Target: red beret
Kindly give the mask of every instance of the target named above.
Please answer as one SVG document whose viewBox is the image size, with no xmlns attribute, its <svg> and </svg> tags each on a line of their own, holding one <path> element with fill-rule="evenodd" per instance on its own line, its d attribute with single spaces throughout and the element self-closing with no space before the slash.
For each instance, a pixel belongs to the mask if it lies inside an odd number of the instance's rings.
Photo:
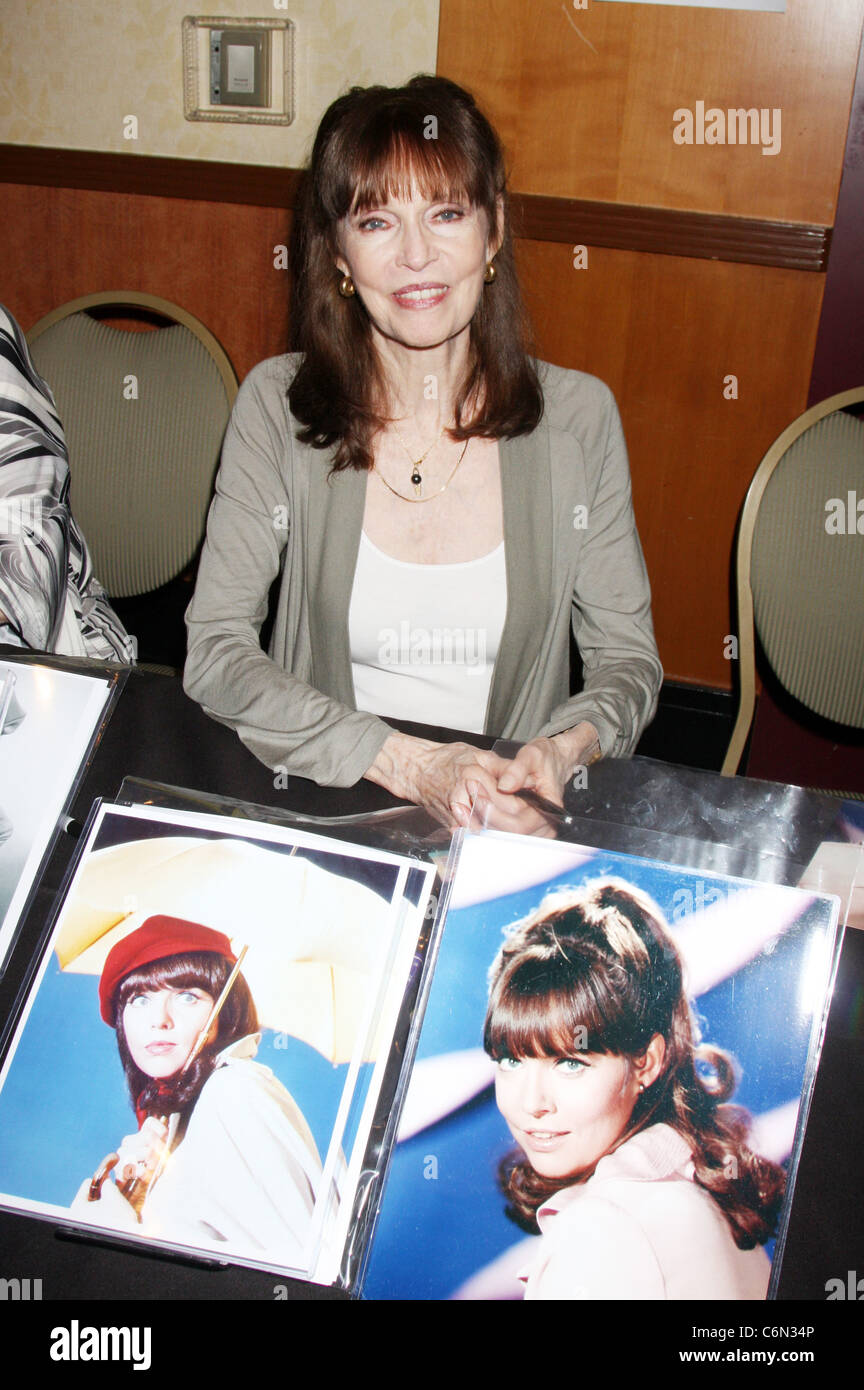
<svg viewBox="0 0 864 1390">
<path fill-rule="evenodd" d="M 226 957 L 232 965 L 236 962 L 229 939 L 226 935 L 199 924 L 167 915 L 156 915 L 150 917 L 138 928 L 115 944 L 106 958 L 99 985 L 100 1014 L 105 1022 L 114 1027 L 114 995 L 123 978 L 139 967 L 161 959 L 194 951 L 210 951 Z"/>
</svg>

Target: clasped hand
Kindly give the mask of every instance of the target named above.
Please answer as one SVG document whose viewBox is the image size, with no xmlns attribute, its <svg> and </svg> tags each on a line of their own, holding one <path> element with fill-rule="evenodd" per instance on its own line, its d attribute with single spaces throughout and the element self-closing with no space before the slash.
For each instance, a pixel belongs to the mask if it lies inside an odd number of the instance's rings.
<svg viewBox="0 0 864 1390">
<path fill-rule="evenodd" d="M 396 794 L 423 806 L 444 825 L 467 826 L 473 817 L 485 826 L 514 833 L 554 837 L 556 828 L 550 818 L 517 794 L 525 788 L 561 806 L 565 787 L 579 765 L 593 761 L 600 753 L 596 730 L 586 722 L 555 736 L 537 738 L 524 745 L 513 760 L 465 743 L 439 744 L 396 732 L 388 738 L 367 776 Z"/>
</svg>

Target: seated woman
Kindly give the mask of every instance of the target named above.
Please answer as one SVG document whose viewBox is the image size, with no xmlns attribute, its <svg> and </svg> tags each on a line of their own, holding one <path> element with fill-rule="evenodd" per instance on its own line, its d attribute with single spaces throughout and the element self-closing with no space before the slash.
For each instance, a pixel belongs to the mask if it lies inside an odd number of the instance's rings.
<svg viewBox="0 0 864 1390">
<path fill-rule="evenodd" d="M 51 390 L 36 372 L 22 331 L 9 312 L 0 305 L 0 644 L 124 664 L 135 662 L 136 646 L 113 611 L 95 576 L 86 543 L 72 516 L 69 503 L 69 470 L 66 442 Z"/>
<path fill-rule="evenodd" d="M 466 91 L 443 78 L 417 77 L 402 89 L 355 89 L 331 105 L 320 124 L 297 218 L 294 334 L 301 353 L 260 363 L 242 386 L 226 438 L 194 599 L 188 611 L 187 691 L 270 766 L 329 785 L 348 786 L 364 776 L 450 822 L 465 822 L 472 792 L 480 793 L 503 828 L 528 831 L 540 818 L 512 793 L 527 786 L 557 801 L 577 767 L 600 755 L 627 756 L 653 713 L 662 674 L 652 632 L 649 589 L 631 505 L 626 450 L 610 390 L 593 377 L 535 362 L 528 356 L 507 211 L 504 163 L 497 137 Z M 465 743 L 443 745 L 393 730 L 381 715 L 524 741 L 514 763 Z M 269 656 L 258 645 L 272 582 L 281 575 Z M 584 667 L 583 691 L 570 697 L 569 642 L 571 620 Z"/>
<path fill-rule="evenodd" d="M 679 956 L 656 905 L 633 886 L 610 880 L 548 896 L 537 912 L 513 928 L 493 965 L 483 1044 L 496 1063 L 496 1102 L 520 1150 L 499 1170 L 509 1216 L 524 1229 L 542 1232 L 537 1255 L 525 1273 L 527 1299 L 764 1299 L 771 1267 L 762 1246 L 773 1235 L 786 1182 L 783 1169 L 747 1148 L 748 1115 L 727 1102 L 736 1084 L 732 1060 L 721 1050 L 697 1045 L 698 1036 L 684 990 Z"/>
<path fill-rule="evenodd" d="M 107 957 L 99 986 L 101 1018 L 116 1030 L 118 1048 L 139 1127 L 80 1189 L 72 1207 L 101 1223 L 192 1244 L 227 1245 L 235 1252 L 277 1258 L 280 1263 L 301 1265 L 321 1172 L 321 1164 L 312 1134 L 295 1101 L 269 1069 L 254 1061 L 260 1037 L 255 1006 L 243 974 L 236 974 L 216 1020 L 208 1027 L 214 1002 L 219 999 L 236 963 L 227 937 L 201 924 L 155 915 L 115 945 Z"/>
</svg>

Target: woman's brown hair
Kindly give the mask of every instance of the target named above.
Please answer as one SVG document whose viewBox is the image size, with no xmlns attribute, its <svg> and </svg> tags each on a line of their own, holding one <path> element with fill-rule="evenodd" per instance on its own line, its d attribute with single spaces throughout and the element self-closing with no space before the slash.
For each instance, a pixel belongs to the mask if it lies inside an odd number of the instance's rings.
<svg viewBox="0 0 864 1390">
<path fill-rule="evenodd" d="M 667 1123 L 691 1145 L 696 1182 L 708 1191 L 727 1220 L 738 1248 L 751 1249 L 774 1234 L 785 1185 L 784 1170 L 747 1147 L 750 1119 L 746 1111 L 727 1103 L 737 1085 L 733 1060 L 720 1049 L 703 1046 L 683 986 L 681 962 L 658 906 L 632 885 L 608 879 L 576 892 L 557 893 L 511 932 L 492 967 L 490 999 L 484 1029 L 484 1047 L 491 1057 L 578 1057 L 595 1052 L 635 1059 L 643 1056 L 655 1034 L 665 1039 L 665 1057 L 660 1075 L 637 1099 L 629 1122 L 616 1147 L 652 1124 Z M 525 1229 L 536 1230 L 536 1211 L 559 1188 L 588 1180 L 594 1168 L 560 1179 L 542 1178 L 521 1154 L 502 1163 L 500 1175 L 511 1217 Z"/>
<path fill-rule="evenodd" d="M 116 990 L 114 1022 L 119 1051 L 133 1107 L 140 1115 L 162 1116 L 176 1112 L 187 1118 L 204 1084 L 213 1071 L 216 1055 L 231 1043 L 258 1031 L 257 1013 L 247 984 L 242 974 L 237 975 L 219 1014 L 215 1039 L 207 1043 L 188 1068 L 162 1081 L 155 1080 L 139 1069 L 133 1060 L 127 1043 L 123 1022 L 124 1006 L 135 994 L 167 988 L 178 990 L 196 988 L 206 991 L 216 1001 L 231 973 L 232 961 L 215 951 L 191 951 L 159 959 L 137 968 L 124 977 Z"/>
<path fill-rule="evenodd" d="M 445 78 L 418 75 L 402 88 L 355 88 L 334 102 L 322 117 L 298 202 L 293 239 L 292 348 L 304 355 L 288 392 L 292 414 L 303 425 L 298 438 L 321 449 L 336 446 L 332 469 L 371 467 L 373 435 L 388 422 L 386 389 L 367 314 L 359 297 L 344 298 L 339 292 L 337 224 L 349 214 L 409 194 L 417 186 L 429 200 L 463 199 L 486 214 L 491 237 L 497 228 L 503 238 L 494 258 L 496 278 L 485 286 L 471 325 L 467 373 L 456 398 L 453 439 L 512 437 L 533 431 L 542 416 L 543 400 L 537 374 L 527 352 L 527 325 L 517 279 L 509 221 L 503 154 L 497 136 L 467 91 Z"/>
</svg>

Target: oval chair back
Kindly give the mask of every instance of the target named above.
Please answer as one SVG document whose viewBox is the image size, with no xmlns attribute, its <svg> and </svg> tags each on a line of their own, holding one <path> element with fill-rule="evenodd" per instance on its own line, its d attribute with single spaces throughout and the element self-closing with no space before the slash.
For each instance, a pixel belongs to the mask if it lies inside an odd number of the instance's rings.
<svg viewBox="0 0 864 1390">
<path fill-rule="evenodd" d="M 92 552 L 96 574 L 112 599 L 153 591 L 190 567 L 202 539 L 225 427 L 237 392 L 237 379 L 225 351 L 201 322 L 171 302 L 144 293 L 117 291 L 86 296 L 65 304 L 38 322 L 27 335 L 37 369 L 53 390 L 69 447 L 72 509 Z M 119 316 L 129 309 L 158 316 L 168 324 L 151 331 L 129 331 L 110 326 L 87 312 L 97 307 Z"/>
<path fill-rule="evenodd" d="M 844 409 L 864 401 L 864 387 L 830 397 L 799 416 L 772 444 L 756 471 L 742 509 L 737 548 L 737 583 L 740 697 L 739 713 L 722 769 L 724 776 L 736 773 L 755 711 L 755 628 L 766 657 L 781 684 L 801 704 L 823 718 L 855 728 L 864 728 L 864 421 Z"/>
</svg>

